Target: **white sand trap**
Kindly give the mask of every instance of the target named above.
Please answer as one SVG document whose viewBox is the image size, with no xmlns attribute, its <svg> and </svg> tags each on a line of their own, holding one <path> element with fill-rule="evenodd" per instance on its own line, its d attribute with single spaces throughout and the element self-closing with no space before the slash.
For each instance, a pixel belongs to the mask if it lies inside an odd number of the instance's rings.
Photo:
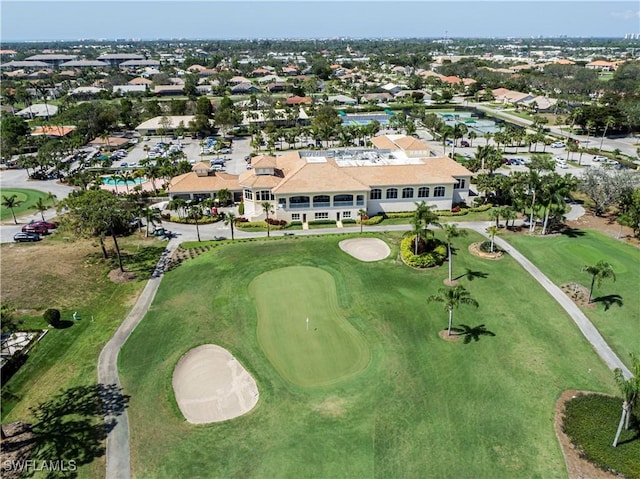
<svg viewBox="0 0 640 479">
<path fill-rule="evenodd" d="M 339 247 L 344 251 L 357 259 L 366 262 L 378 261 L 386 258 L 390 253 L 390 249 L 384 241 L 374 238 L 355 238 L 353 239 L 344 240 L 339 243 Z"/>
<path fill-rule="evenodd" d="M 179 360 L 174 371 L 172 383 L 177 403 L 186 420 L 195 424 L 201 424 L 225 421 L 242 415 L 250 411 L 256 404 L 259 398 L 259 394 L 255 380 L 241 364 L 224 348 L 211 344 L 205 344 L 190 350 Z"/>
</svg>

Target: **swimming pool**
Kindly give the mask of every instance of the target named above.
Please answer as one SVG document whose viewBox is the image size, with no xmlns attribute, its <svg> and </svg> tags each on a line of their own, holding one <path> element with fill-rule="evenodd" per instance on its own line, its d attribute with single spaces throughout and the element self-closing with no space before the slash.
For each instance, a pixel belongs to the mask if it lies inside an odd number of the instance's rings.
<svg viewBox="0 0 640 479">
<path fill-rule="evenodd" d="M 392 115 L 386 114 L 348 114 L 341 117 L 343 125 L 367 125 L 374 121 L 378 121 L 382 125 L 387 125 L 391 116 Z"/>
<path fill-rule="evenodd" d="M 102 184 L 110 186 L 125 186 L 125 184 L 128 186 L 137 185 L 145 182 L 148 180 L 145 178 L 137 178 L 125 181 L 119 179 L 115 179 L 111 176 L 102 177 Z"/>
</svg>

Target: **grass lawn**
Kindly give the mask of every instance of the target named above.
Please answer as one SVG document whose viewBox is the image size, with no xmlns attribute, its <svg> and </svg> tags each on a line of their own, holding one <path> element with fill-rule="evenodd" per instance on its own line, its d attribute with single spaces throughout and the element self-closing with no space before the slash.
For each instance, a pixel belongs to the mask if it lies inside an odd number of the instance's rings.
<svg viewBox="0 0 640 479">
<path fill-rule="evenodd" d="M 1 291 L 3 302 L 8 301 L 16 308 L 28 329 L 44 329 L 48 326 L 42 318 L 43 309 L 58 308 L 67 327 L 60 329 L 51 329 L 30 354 L 28 360 L 10 379 L 3 377 L 2 392 L 2 423 L 19 420 L 34 422 L 34 409 L 60 394 L 78 399 L 79 388 L 90 387 L 97 382 L 97 358 L 102 348 L 128 313 L 146 281 L 142 280 L 128 283 L 112 283 L 105 274 L 116 266 L 113 262 L 102 260 L 98 247 L 89 241 L 65 242 L 54 235 L 45 242 L 35 245 L 5 244 L 0 247 L 0 265 L 2 269 Z M 65 439 L 58 443 L 55 434 L 46 447 L 59 446 L 67 441 L 75 444 L 74 449 L 63 445 L 64 453 L 52 457 L 78 460 L 80 478 L 104 477 L 104 459 L 99 452 L 100 444 L 93 443 L 90 431 L 103 430 L 100 413 L 77 414 L 73 406 L 67 405 L 67 409 L 51 411 L 50 424 L 59 421 L 58 436 Z M 143 240 L 132 237 L 120 239 L 121 248 L 126 255 L 125 268 L 137 271 L 141 280 L 148 277 L 164 246 L 158 246 L 157 240 Z M 72 317 L 74 311 L 78 312 L 80 320 L 73 321 Z M 72 424 L 65 422 L 72 418 L 76 422 Z M 107 246 L 111 250 L 111 242 L 107 238 Z M 82 410 L 86 410 L 86 404 L 81 404 Z"/>
<path fill-rule="evenodd" d="M 46 205 L 52 206 L 53 204 L 52 200 L 47 200 L 47 193 L 35 190 L 27 189 L 8 189 L 2 189 L 2 196 L 6 196 L 7 198 L 13 195 L 16 195 L 16 200 L 22 203 L 13 209 L 14 213 L 18 217 L 27 213 L 35 210 L 34 205 L 41 197 Z M 0 206 L 0 221 L 13 220 L 12 212 L 11 209 Z"/>
<path fill-rule="evenodd" d="M 441 341 L 437 333 L 447 326 L 447 314 L 439 303 L 426 303 L 426 297 L 437 292 L 447 275 L 446 267 L 421 271 L 406 267 L 398 260 L 400 233 L 376 234 L 390 245 L 393 253 L 383 261 L 364 264 L 340 250 L 337 243 L 349 235 L 223 244 L 167 273 L 150 310 L 120 353 L 120 377 L 131 400 L 129 409 L 133 477 L 165 478 L 184 477 L 467 477 L 482 478 L 513 477 L 566 478 L 565 466 L 553 428 L 554 405 L 561 392 L 569 388 L 615 392 L 614 379 L 570 319 L 536 282 L 508 257 L 498 261 L 483 260 L 467 253 L 468 243 L 482 239 L 477 233 L 458 240 L 453 273 L 480 303 L 479 309 L 463 307 L 454 314 L 454 326 L 468 325 L 472 332 L 469 343 Z M 196 427 L 184 421 L 173 396 L 171 377 L 176 363 L 187 350 L 204 343 L 215 343 L 229 350 L 255 376 L 261 397 L 254 411 L 232 421 Z M 342 347 L 367 347 L 371 361 L 329 385 L 295 383 L 287 378 L 298 366 L 278 363 L 268 352 L 280 346 L 288 357 L 298 358 L 315 344 L 290 344 L 300 340 L 301 316 L 317 317 L 318 310 L 330 318 L 326 324 L 343 328 L 351 339 L 340 338 Z M 265 346 L 265 328 L 283 320 L 278 336 Z M 362 355 L 343 351 L 334 353 L 357 363 Z M 323 358 L 327 369 L 338 371 L 333 358 Z M 496 336 L 482 335 L 483 327 Z M 322 338 L 323 347 L 334 339 Z"/>
<path fill-rule="evenodd" d="M 616 275 L 616 283 L 609 280 L 603 281 L 600 287 L 594 287 L 595 309 L 583 308 L 583 312 L 588 316 L 620 358 L 630 366 L 629 353 L 634 352 L 640 355 L 640 302 L 638 298 L 638 286 L 640 282 L 640 249 L 594 231 L 578 230 L 574 237 L 563 235 L 549 238 L 535 237 L 524 235 L 504 237 L 543 271 L 557 285 L 575 281 L 589 288 L 591 277 L 581 269 L 586 265 L 594 265 L 601 259 L 611 264 Z"/>
</svg>

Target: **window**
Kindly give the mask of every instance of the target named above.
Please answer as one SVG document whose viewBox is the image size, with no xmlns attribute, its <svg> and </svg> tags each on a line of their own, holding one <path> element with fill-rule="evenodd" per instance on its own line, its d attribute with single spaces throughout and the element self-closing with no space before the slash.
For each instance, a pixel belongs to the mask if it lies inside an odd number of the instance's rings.
<svg viewBox="0 0 640 479">
<path fill-rule="evenodd" d="M 397 188 L 388 188 L 386 191 L 386 199 L 396 199 L 398 196 L 398 192 Z"/>
<path fill-rule="evenodd" d="M 414 196 L 414 189 L 410 187 L 406 187 L 408 188 L 403 188 L 402 193 L 402 198 L 413 198 Z"/>
<path fill-rule="evenodd" d="M 279 197 L 278 202 L 279 207 L 284 208 L 286 208 L 286 198 L 280 198 Z"/>
<path fill-rule="evenodd" d="M 244 192 L 244 197 L 248 200 L 252 200 L 253 198 L 253 194 L 251 190 L 247 189 L 245 189 Z"/>
<path fill-rule="evenodd" d="M 377 199 L 381 199 L 382 194 L 382 190 L 380 189 L 372 189 L 370 193 L 370 199 L 374 200 Z"/>
<path fill-rule="evenodd" d="M 427 187 L 420 187 L 418 190 L 418 197 L 421 198 L 425 198 L 429 197 L 429 188 Z"/>
<path fill-rule="evenodd" d="M 328 195 L 317 195 L 313 197 L 313 206 L 316 207 L 326 207 L 330 206 L 330 196 Z"/>
<path fill-rule="evenodd" d="M 434 188 L 434 197 L 444 197 L 445 195 L 445 187 L 443 186 L 439 186 Z"/>
<path fill-rule="evenodd" d="M 353 204 L 353 195 L 347 194 L 342 194 L 338 195 L 334 195 L 334 206 L 352 206 Z"/>
<path fill-rule="evenodd" d="M 343 218 L 347 219 L 350 218 L 351 218 L 351 211 L 344 211 L 342 214 Z"/>
<path fill-rule="evenodd" d="M 289 198 L 289 202 L 290 208 L 294 209 L 295 208 L 308 208 L 310 205 L 310 197 L 308 196 L 294 196 Z"/>
<path fill-rule="evenodd" d="M 328 216 L 328 212 L 316 212 L 315 215 L 315 219 L 317 220 L 328 219 L 329 215 Z"/>
<path fill-rule="evenodd" d="M 292 221 L 299 221 L 300 219 L 300 214 L 298 213 L 292 213 L 291 218 Z"/>
<path fill-rule="evenodd" d="M 261 201 L 267 201 L 275 199 L 269 190 L 262 190 L 257 192 L 256 193 L 256 200 Z"/>
<path fill-rule="evenodd" d="M 364 195 L 357 195 L 357 206 L 363 206 L 364 204 Z"/>
<path fill-rule="evenodd" d="M 466 183 L 465 179 L 461 178 L 458 178 L 456 184 L 454 185 L 454 189 L 464 189 L 465 187 L 465 183 Z"/>
</svg>

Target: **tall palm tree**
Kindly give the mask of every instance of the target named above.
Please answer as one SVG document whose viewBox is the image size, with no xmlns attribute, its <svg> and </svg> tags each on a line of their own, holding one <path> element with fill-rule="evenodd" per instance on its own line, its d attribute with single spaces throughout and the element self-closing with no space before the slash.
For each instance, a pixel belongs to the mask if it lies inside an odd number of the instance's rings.
<svg viewBox="0 0 640 479">
<path fill-rule="evenodd" d="M 592 295 L 595 283 L 599 287 L 604 279 L 610 279 L 614 282 L 616 281 L 616 277 L 612 267 L 610 263 L 601 260 L 595 265 L 587 265 L 583 267 L 583 270 L 592 276 L 589 295 L 588 303 L 592 303 Z"/>
<path fill-rule="evenodd" d="M 45 203 L 43 198 L 38 198 L 34 205 L 37 211 L 41 214 L 42 220 L 42 221 L 46 221 L 43 213 L 48 209 L 48 207 Z"/>
<path fill-rule="evenodd" d="M 462 304 L 467 304 L 478 308 L 478 303 L 475 299 L 471 297 L 468 291 L 462 286 L 458 285 L 451 288 L 440 288 L 437 295 L 432 295 L 427 298 L 427 302 L 440 302 L 444 303 L 444 309 L 449 312 L 448 329 L 448 336 L 451 336 L 451 331 L 453 319 L 453 310 Z"/>
<path fill-rule="evenodd" d="M 15 224 L 18 224 L 15 214 L 14 208 L 18 207 L 22 202 L 17 199 L 18 198 L 16 194 L 7 197 L 6 195 L 2 195 L 2 203 L 1 201 L 2 206 L 11 210 L 13 218 Z"/>
<path fill-rule="evenodd" d="M 616 118 L 610 115 L 606 117 L 605 122 L 605 126 L 602 137 L 600 143 L 599 150 L 601 153 L 605 136 L 609 127 L 613 126 L 616 122 Z"/>
<path fill-rule="evenodd" d="M 487 232 L 489 233 L 491 241 L 491 245 L 490 250 L 493 254 L 494 250 L 494 244 L 495 236 L 499 230 L 498 227 L 494 226 L 489 226 L 491 227 L 487 228 Z"/>
<path fill-rule="evenodd" d="M 367 214 L 366 210 L 362 209 L 361 208 L 358 212 L 358 215 L 360 219 L 360 233 L 363 233 L 363 224 L 364 218 Z"/>
<path fill-rule="evenodd" d="M 621 417 L 615 437 L 612 446 L 617 447 L 618 442 L 623 426 L 628 430 L 631 412 L 635 402 L 640 398 L 640 360 L 635 354 L 631 354 L 632 368 L 632 375 L 629 379 L 625 377 L 621 369 L 617 368 L 614 371 L 614 378 L 622 394 L 623 398 L 622 412 Z"/>
<path fill-rule="evenodd" d="M 467 230 L 459 229 L 456 224 L 446 224 L 439 226 L 444 230 L 445 234 L 445 238 L 447 243 L 448 255 L 448 282 L 452 284 L 452 251 L 451 244 L 453 239 L 457 237 L 467 236 Z"/>
<path fill-rule="evenodd" d="M 183 217 L 183 213 L 186 206 L 186 202 L 184 199 L 180 198 L 175 198 L 169 202 L 168 206 L 170 210 L 175 211 L 177 212 L 179 217 L 181 218 Z"/>
<path fill-rule="evenodd" d="M 229 225 L 231 230 L 231 236 L 232 242 L 234 239 L 234 229 L 235 223 L 237 219 L 235 214 L 231 212 L 230 212 L 226 214 L 226 215 L 224 223 L 225 225 Z"/>
<path fill-rule="evenodd" d="M 57 201 L 57 196 L 53 193 L 48 191 L 46 199 L 52 202 L 54 207 L 56 207 Z"/>
<path fill-rule="evenodd" d="M 512 228 L 514 225 L 515 219 L 517 219 L 518 214 L 514 208 L 510 206 L 502 208 L 502 216 L 504 217 L 507 228 L 509 220 L 512 220 Z"/>
<path fill-rule="evenodd" d="M 265 214 L 266 219 L 265 219 L 267 227 L 267 236 L 270 237 L 270 223 L 269 221 L 270 217 L 269 215 L 274 213 L 274 211 L 272 203 L 268 201 L 265 201 L 260 204 Z"/>
<path fill-rule="evenodd" d="M 199 220 L 203 218 L 203 213 L 201 207 L 198 205 L 194 205 L 189 208 L 188 214 L 188 218 L 194 220 L 196 226 L 197 236 L 199 243 L 201 240 L 199 230 Z"/>
</svg>

